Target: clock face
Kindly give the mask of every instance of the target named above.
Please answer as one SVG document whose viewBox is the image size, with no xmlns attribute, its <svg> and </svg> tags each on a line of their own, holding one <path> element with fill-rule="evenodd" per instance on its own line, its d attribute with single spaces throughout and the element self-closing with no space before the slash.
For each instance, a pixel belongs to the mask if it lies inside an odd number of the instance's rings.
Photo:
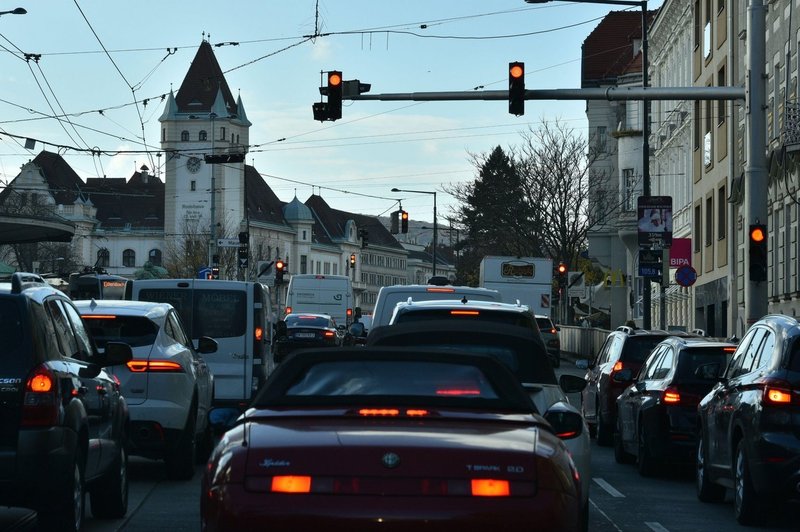
<svg viewBox="0 0 800 532">
<path fill-rule="evenodd" d="M 187 169 L 192 173 L 197 173 L 200 169 L 202 161 L 196 157 L 190 157 L 186 164 Z"/>
</svg>

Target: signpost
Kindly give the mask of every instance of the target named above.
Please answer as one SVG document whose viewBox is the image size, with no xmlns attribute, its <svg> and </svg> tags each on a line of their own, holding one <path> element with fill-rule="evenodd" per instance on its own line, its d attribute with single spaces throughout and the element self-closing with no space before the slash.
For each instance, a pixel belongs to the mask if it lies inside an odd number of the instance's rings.
<svg viewBox="0 0 800 532">
<path fill-rule="evenodd" d="M 217 241 L 217 247 L 240 247 L 240 242 L 238 238 L 218 238 Z"/>
</svg>

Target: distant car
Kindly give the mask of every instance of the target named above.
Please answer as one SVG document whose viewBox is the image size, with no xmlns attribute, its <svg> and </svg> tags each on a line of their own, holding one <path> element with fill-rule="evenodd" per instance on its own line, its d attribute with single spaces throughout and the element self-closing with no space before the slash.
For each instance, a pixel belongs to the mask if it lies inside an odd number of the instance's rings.
<svg viewBox="0 0 800 532">
<path fill-rule="evenodd" d="M 443 530 L 576 530 L 579 525 L 581 480 L 567 449 L 556 434 L 581 421 L 577 413 L 556 416 L 549 422 L 533 411 L 532 402 L 513 374 L 501 363 L 489 357 L 414 349 L 355 347 L 307 350 L 287 358 L 270 377 L 249 408 L 223 436 L 204 471 L 200 492 L 201 529 L 207 532 L 234 530 L 347 530 L 390 529 L 394 531 Z"/>
<path fill-rule="evenodd" d="M 610 333 L 592 361 L 581 360 L 575 365 L 580 369 L 586 369 L 587 386 L 582 393 L 582 412 L 598 444 L 602 446 L 611 446 L 613 442 L 613 434 L 616 427 L 617 397 L 630 385 L 654 347 L 663 340 L 671 336 L 696 338 L 700 336 L 678 331 L 648 330 L 622 326 Z M 626 368 L 632 371 L 622 373 Z"/>
<path fill-rule="evenodd" d="M 0 375 L 2 379 L 0 390 L 0 505 L 25 507 L 36 510 L 39 529 L 73 532 L 80 530 L 84 515 L 85 491 L 90 493 L 92 515 L 104 518 L 121 518 L 126 514 L 128 505 L 127 443 L 129 422 L 128 407 L 117 382 L 106 368 L 131 361 L 131 348 L 123 343 L 109 342 L 103 352 L 98 351 L 75 306 L 63 292 L 51 287 L 38 275 L 18 272 L 12 275 L 9 282 L 0 282 Z"/>
<path fill-rule="evenodd" d="M 110 370 L 119 381 L 129 406 L 131 419 L 130 436 L 130 453 L 148 458 L 164 460 L 168 478 L 184 480 L 193 477 L 196 462 L 205 460 L 213 447 L 213 434 L 208 417 L 213 397 L 213 378 L 202 355 L 217 352 L 217 341 L 201 336 L 197 350 L 193 345 L 181 322 L 179 314 L 170 304 L 138 301 L 91 300 L 75 302 L 84 322 L 91 331 L 99 347 L 104 348 L 110 342 L 126 342 L 133 348 L 133 358 L 124 365 L 112 366 Z"/>
<path fill-rule="evenodd" d="M 721 369 L 725 368 L 736 348 L 736 344 L 697 338 L 670 337 L 658 344 L 645 362 L 634 382 L 617 399 L 617 429 L 614 436 L 615 459 L 619 463 L 628 462 L 635 458 L 640 473 L 645 477 L 662 470 L 666 464 L 694 464 L 696 450 L 697 406 L 701 400 L 716 383 Z M 629 368 L 621 371 L 620 375 L 626 380 L 624 373 L 633 371 Z"/>
<path fill-rule="evenodd" d="M 733 488 L 734 515 L 741 524 L 760 523 L 765 511 L 781 511 L 788 499 L 797 499 L 800 480 L 800 321 L 790 316 L 773 314 L 765 316 L 752 325 L 741 341 L 719 382 L 700 402 L 698 409 L 699 425 L 696 466 L 696 482 L 698 499 L 708 502 L 723 502 L 727 488 Z M 718 368 L 705 368 L 710 374 Z"/>
<path fill-rule="evenodd" d="M 338 347 L 348 343 L 352 343 L 352 336 L 346 332 L 343 325 L 339 327 L 333 317 L 327 314 L 309 313 L 293 313 L 287 315 L 278 325 L 274 354 L 274 363 L 280 363 L 292 352 L 298 349 L 317 347 Z"/>
<path fill-rule="evenodd" d="M 554 324 L 549 316 L 536 314 L 535 317 L 538 326 L 544 340 L 547 351 L 554 368 L 560 367 L 560 360 L 561 356 L 559 332 L 561 328 Z"/>
<path fill-rule="evenodd" d="M 547 412 L 557 406 L 571 411 L 580 416 L 579 410 L 570 404 L 565 393 L 578 393 L 586 386 L 585 380 L 579 377 L 566 374 L 557 380 L 554 370 L 547 360 L 547 355 L 536 340 L 536 333 L 528 328 L 497 323 L 467 322 L 458 319 L 400 324 L 380 328 L 368 337 L 368 347 L 399 347 L 421 349 L 437 349 L 445 351 L 461 351 L 497 359 L 509 368 L 528 392 L 538 412 Z M 587 427 L 581 418 L 581 423 L 568 433 L 558 434 L 568 448 L 582 478 L 590 479 L 591 443 Z M 582 483 L 582 525 L 588 526 L 589 496 L 589 483 Z"/>
</svg>

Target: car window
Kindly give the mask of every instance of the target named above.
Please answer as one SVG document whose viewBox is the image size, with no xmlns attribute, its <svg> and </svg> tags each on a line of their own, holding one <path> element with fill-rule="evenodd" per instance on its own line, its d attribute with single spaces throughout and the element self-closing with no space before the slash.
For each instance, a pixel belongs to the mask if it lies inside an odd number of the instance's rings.
<svg viewBox="0 0 800 532">
<path fill-rule="evenodd" d="M 46 302 L 47 311 L 55 329 L 56 337 L 62 355 L 68 357 L 72 357 L 79 354 L 79 349 L 70 324 L 61 306 L 59 305 L 57 300 L 54 297 Z"/>
<path fill-rule="evenodd" d="M 473 314 L 453 314 L 453 312 L 460 312 L 459 309 L 446 309 L 427 309 L 399 312 L 396 315 L 393 323 L 406 323 L 424 321 L 428 321 L 434 319 L 448 319 L 461 318 L 479 321 L 497 323 L 503 323 L 511 325 L 527 327 L 538 331 L 536 323 L 532 316 L 521 313 L 515 312 L 476 310 L 469 309 L 465 312 L 476 312 Z"/>
<path fill-rule="evenodd" d="M 766 329 L 759 327 L 754 332 L 752 339 L 747 347 L 730 377 L 734 378 L 750 372 L 754 362 L 758 356 L 766 333 Z"/>
<path fill-rule="evenodd" d="M 87 314 L 84 318 L 98 346 L 104 349 L 107 342 L 111 341 L 128 343 L 132 348 L 152 345 L 155 341 L 158 331 L 158 326 L 148 318 L 137 316 L 120 316 L 95 318 Z"/>
<path fill-rule="evenodd" d="M 550 333 L 554 328 L 552 321 L 548 318 L 535 318 L 540 331 Z"/>
<path fill-rule="evenodd" d="M 654 348 L 659 343 L 664 340 L 664 336 L 643 337 L 629 336 L 622 349 L 622 354 L 620 358 L 623 362 L 643 363 Z"/>
<path fill-rule="evenodd" d="M 749 349 L 750 344 L 754 337 L 757 330 L 751 328 L 747 333 L 739 344 L 731 360 L 725 373 L 725 377 L 729 379 L 739 372 L 746 354 Z"/>
<path fill-rule="evenodd" d="M 612 342 L 613 342 L 614 336 L 612 335 L 607 338 L 604 342 L 597 354 L 595 361 L 595 365 L 604 364 L 607 360 L 609 349 Z"/>
<path fill-rule="evenodd" d="M 675 380 L 685 381 L 696 380 L 695 372 L 701 365 L 717 363 L 721 369 L 724 369 L 729 360 L 732 353 L 731 351 L 726 351 L 724 347 L 720 346 L 702 347 L 686 348 L 680 352 L 676 371 Z"/>
<path fill-rule="evenodd" d="M 285 318 L 286 325 L 289 327 L 330 327 L 331 325 L 330 321 L 327 317 L 321 316 L 305 315 L 299 314 L 297 315 L 290 315 Z"/>
<path fill-rule="evenodd" d="M 645 365 L 641 368 L 641 375 L 643 375 L 646 380 L 654 379 L 655 373 L 659 367 L 659 363 L 665 352 L 666 346 L 658 346 L 651 354 L 648 358 Z"/>
<path fill-rule="evenodd" d="M 763 368 L 770 364 L 775 344 L 775 336 L 770 330 L 765 329 L 764 337 L 758 352 L 752 366 L 751 371 L 757 369 Z"/>
<path fill-rule="evenodd" d="M 789 360 L 788 365 L 788 370 L 793 371 L 800 372 L 800 337 L 796 337 L 791 347 Z"/>
<path fill-rule="evenodd" d="M 165 332 L 172 338 L 181 345 L 188 346 L 192 345 L 191 341 L 188 337 L 180 321 L 180 319 L 176 312 L 173 311 L 169 312 L 165 321 Z"/>
<path fill-rule="evenodd" d="M 89 336 L 78 311 L 70 304 L 64 301 L 60 301 L 71 324 L 73 329 L 78 347 L 78 358 L 82 360 L 88 360 L 93 356 L 94 350 L 93 343 Z"/>
<path fill-rule="evenodd" d="M 667 378 L 671 372 L 674 358 L 674 349 L 670 346 L 666 346 L 662 355 L 659 360 L 653 376 L 654 379 L 658 380 Z"/>
<path fill-rule="evenodd" d="M 21 317 L 19 307 L 13 299 L 0 299 L 0 343 L 3 347 L 0 352 L 3 357 L 16 357 L 17 351 L 21 346 L 23 338 L 22 334 Z"/>
<path fill-rule="evenodd" d="M 616 362 L 620 358 L 620 354 L 622 350 L 623 346 L 623 338 L 618 335 L 614 335 L 608 349 L 603 362 Z"/>
</svg>

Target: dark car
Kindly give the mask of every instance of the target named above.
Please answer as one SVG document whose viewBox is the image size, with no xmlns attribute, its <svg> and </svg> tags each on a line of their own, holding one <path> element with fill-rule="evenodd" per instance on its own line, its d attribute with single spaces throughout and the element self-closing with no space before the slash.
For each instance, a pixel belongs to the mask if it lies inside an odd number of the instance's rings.
<svg viewBox="0 0 800 532">
<path fill-rule="evenodd" d="M 559 333 L 560 327 L 554 324 L 551 318 L 545 315 L 535 315 L 535 318 L 548 352 L 552 364 L 554 368 L 559 368 L 561 355 Z"/>
<path fill-rule="evenodd" d="M 128 483 L 126 446 L 129 421 L 128 409 L 117 381 L 103 368 L 128 362 L 132 357 L 131 348 L 125 343 L 109 342 L 102 354 L 98 351 L 76 308 L 64 293 L 51 287 L 38 274 L 14 273 L 9 282 L 0 282 L 0 424 L 0 505 L 31 508 L 37 511 L 39 527 L 45 530 L 76 531 L 80 529 L 84 512 L 84 492 L 90 493 L 92 514 L 96 517 L 118 518 L 126 515 L 128 502 Z"/>
<path fill-rule="evenodd" d="M 399 531 L 508 530 L 576 531 L 579 525 L 581 481 L 566 447 L 556 434 L 569 428 L 558 425 L 559 415 L 549 422 L 538 414 L 521 384 L 505 365 L 490 357 L 415 348 L 358 347 L 307 350 L 287 358 L 271 375 L 243 416 L 223 435 L 204 471 L 200 493 L 201 527 L 205 532 L 235 530 L 385 530 Z"/>
<path fill-rule="evenodd" d="M 585 378 L 588 384 L 582 393 L 582 404 L 583 414 L 593 435 L 595 435 L 599 445 L 610 446 L 613 442 L 613 432 L 616 426 L 616 398 L 630 385 L 654 347 L 660 342 L 671 336 L 686 337 L 700 337 L 695 335 L 678 331 L 646 330 L 623 326 L 610 333 L 592 361 L 580 361 L 576 365 L 582 369 L 588 369 Z M 632 371 L 622 373 L 626 368 Z"/>
<path fill-rule="evenodd" d="M 629 462 L 635 457 L 639 472 L 644 476 L 653 475 L 666 463 L 685 464 L 694 464 L 696 445 L 697 407 L 700 400 L 716 383 L 720 368 L 725 368 L 737 344 L 702 339 L 670 337 L 657 345 L 642 367 L 635 381 L 617 399 L 617 428 L 614 438 L 615 459 L 619 463 Z M 629 367 L 618 374 L 623 378 L 628 378 Z"/>
<path fill-rule="evenodd" d="M 698 499 L 708 502 L 720 502 L 724 500 L 727 488 L 733 488 L 735 517 L 741 524 L 754 524 L 765 515 L 764 510 L 779 510 L 787 499 L 799 498 L 800 472 L 800 324 L 795 318 L 784 315 L 767 315 L 753 324 L 739 345 L 718 384 L 702 399 L 698 408 L 699 426 L 696 467 L 696 480 Z"/>
<path fill-rule="evenodd" d="M 331 316 L 326 314 L 304 313 L 290 313 L 278 324 L 274 352 L 274 363 L 281 363 L 289 353 L 298 349 L 317 347 L 338 347 L 352 342 L 352 335 L 345 331 L 343 326 L 339 327 Z"/>
</svg>

